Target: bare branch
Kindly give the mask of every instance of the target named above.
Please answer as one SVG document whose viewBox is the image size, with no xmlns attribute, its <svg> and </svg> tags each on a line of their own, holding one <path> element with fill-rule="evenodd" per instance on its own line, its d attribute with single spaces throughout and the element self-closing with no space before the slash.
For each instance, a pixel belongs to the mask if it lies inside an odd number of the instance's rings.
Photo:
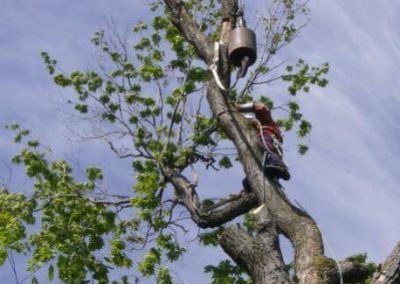
<svg viewBox="0 0 400 284">
<path fill-rule="evenodd" d="M 15 283 L 20 283 L 19 280 L 17 271 L 15 261 L 13 254 L 13 250 L 8 250 L 7 258 L 12 269 L 15 280 Z"/>
<path fill-rule="evenodd" d="M 115 201 L 104 200 L 96 199 L 92 199 L 88 197 L 83 196 L 78 193 L 74 193 L 76 194 L 58 194 L 47 197 L 49 198 L 41 207 L 34 210 L 32 211 L 34 212 L 38 212 L 46 208 L 47 207 L 54 201 L 61 198 L 81 198 L 93 204 L 101 205 L 114 206 L 118 207 L 121 206 L 126 205 L 131 203 L 130 199 L 119 200 Z"/>
</svg>

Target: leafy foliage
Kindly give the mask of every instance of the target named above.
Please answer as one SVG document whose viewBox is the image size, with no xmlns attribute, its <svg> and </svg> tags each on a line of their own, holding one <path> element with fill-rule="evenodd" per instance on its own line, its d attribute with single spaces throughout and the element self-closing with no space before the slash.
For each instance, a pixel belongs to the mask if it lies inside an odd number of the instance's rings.
<svg viewBox="0 0 400 284">
<path fill-rule="evenodd" d="M 233 283 L 238 284 L 249 284 L 253 283 L 252 281 L 243 275 L 245 273 L 243 269 L 238 266 L 233 264 L 228 260 L 222 261 L 216 266 L 209 265 L 205 267 L 205 273 L 212 273 L 213 284 L 229 284 Z"/>
<path fill-rule="evenodd" d="M 219 242 L 218 238 L 223 231 L 223 228 L 221 227 L 214 230 L 201 233 L 199 236 L 199 240 L 203 245 L 210 246 L 218 246 Z"/>
<path fill-rule="evenodd" d="M 27 245 L 24 240 L 26 237 L 26 226 L 35 222 L 35 219 L 33 215 L 33 209 L 35 206 L 35 200 L 29 200 L 21 193 L 11 193 L 4 189 L 0 189 L 0 228 L 1 232 L 0 237 L 0 264 L 3 264 L 6 259 L 8 254 L 6 250 L 11 249 L 21 253 L 27 249 Z"/>
</svg>

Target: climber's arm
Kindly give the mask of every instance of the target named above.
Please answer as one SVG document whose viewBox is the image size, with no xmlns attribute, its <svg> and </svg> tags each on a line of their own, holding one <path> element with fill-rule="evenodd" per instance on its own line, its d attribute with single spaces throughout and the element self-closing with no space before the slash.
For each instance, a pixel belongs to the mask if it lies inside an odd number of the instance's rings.
<svg viewBox="0 0 400 284">
<path fill-rule="evenodd" d="M 262 125 L 271 124 L 271 123 L 275 124 L 271 115 L 271 113 L 268 107 L 262 103 L 256 102 L 251 102 L 249 103 L 236 105 L 236 107 L 240 113 L 254 113 L 257 119 Z"/>
<path fill-rule="evenodd" d="M 255 103 L 253 102 L 249 102 L 251 103 L 241 104 L 237 104 L 236 107 L 239 112 L 246 113 L 254 112 L 254 105 Z"/>
</svg>

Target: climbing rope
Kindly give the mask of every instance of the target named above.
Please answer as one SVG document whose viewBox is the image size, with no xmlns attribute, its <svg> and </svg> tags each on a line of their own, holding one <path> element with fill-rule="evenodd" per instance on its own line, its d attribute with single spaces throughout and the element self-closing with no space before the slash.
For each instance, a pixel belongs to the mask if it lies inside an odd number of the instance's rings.
<svg viewBox="0 0 400 284">
<path fill-rule="evenodd" d="M 239 71 L 238 71 L 236 80 L 235 81 L 233 85 L 229 88 L 225 87 L 220 78 L 218 72 L 218 66 L 220 59 L 220 43 L 218 42 L 214 42 L 214 53 L 213 62 L 209 67 L 217 84 L 220 89 L 224 91 L 228 91 L 233 90 L 236 86 L 239 80 Z"/>
</svg>

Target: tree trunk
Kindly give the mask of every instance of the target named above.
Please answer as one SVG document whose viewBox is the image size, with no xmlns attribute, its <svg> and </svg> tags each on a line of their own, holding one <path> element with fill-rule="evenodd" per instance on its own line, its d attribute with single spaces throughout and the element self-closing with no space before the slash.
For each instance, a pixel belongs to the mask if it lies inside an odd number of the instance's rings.
<svg viewBox="0 0 400 284">
<path fill-rule="evenodd" d="M 265 227 L 262 231 L 258 232 L 255 237 L 250 236 L 246 231 L 238 226 L 229 226 L 224 232 L 221 238 L 220 243 L 225 252 L 232 257 L 233 260 L 245 268 L 251 276 L 255 283 L 272 283 L 281 284 L 290 282 L 288 275 L 284 269 L 284 264 L 282 255 L 280 251 L 278 235 L 275 226 L 271 224 L 269 227 Z"/>
</svg>

